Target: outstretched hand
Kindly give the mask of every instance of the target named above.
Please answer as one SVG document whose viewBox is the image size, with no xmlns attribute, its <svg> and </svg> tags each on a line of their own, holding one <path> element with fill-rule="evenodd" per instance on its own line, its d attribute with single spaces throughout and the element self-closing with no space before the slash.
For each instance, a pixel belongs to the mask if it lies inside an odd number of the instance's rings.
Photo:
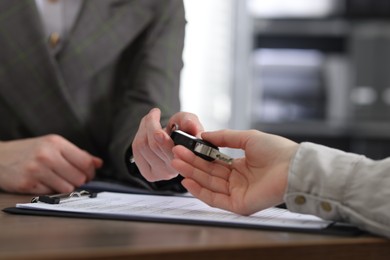
<svg viewBox="0 0 390 260">
<path fill-rule="evenodd" d="M 234 212 L 239 214 L 248 215 L 269 207 L 274 206 L 283 202 L 283 196 L 286 189 L 289 164 L 292 157 L 297 149 L 298 145 L 294 142 L 281 137 L 253 130 L 244 131 L 222 130 L 221 131 L 202 133 L 202 138 L 220 147 L 238 148 L 245 151 L 245 157 L 234 159 L 232 165 L 221 163 L 217 161 L 209 162 L 198 157 L 183 146 L 175 146 L 173 150 L 175 158 L 172 162 L 172 167 L 179 171 L 185 178 L 182 182 L 183 186 L 193 195 L 211 206 L 220 208 Z"/>
</svg>

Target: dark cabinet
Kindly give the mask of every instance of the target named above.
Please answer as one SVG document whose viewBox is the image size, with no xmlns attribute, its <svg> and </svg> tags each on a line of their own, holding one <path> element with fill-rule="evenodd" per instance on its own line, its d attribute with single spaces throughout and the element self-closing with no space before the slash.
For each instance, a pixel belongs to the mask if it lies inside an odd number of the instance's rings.
<svg viewBox="0 0 390 260">
<path fill-rule="evenodd" d="M 250 78 L 244 83 L 247 90 L 246 98 L 250 98 L 248 119 L 249 127 L 285 136 L 299 142 L 310 141 L 352 152 L 361 153 L 376 160 L 390 155 L 390 4 L 386 1 L 341 1 L 329 1 L 338 4 L 326 14 L 318 17 L 280 16 L 275 17 L 254 15 L 247 9 L 248 39 L 237 39 L 237 46 L 242 42 L 250 49 L 245 57 L 249 59 L 247 68 L 237 68 L 247 71 L 245 75 Z M 245 97 L 241 95 L 241 100 L 236 100 L 232 107 L 239 109 Z M 236 81 L 235 88 L 244 88 Z"/>
</svg>

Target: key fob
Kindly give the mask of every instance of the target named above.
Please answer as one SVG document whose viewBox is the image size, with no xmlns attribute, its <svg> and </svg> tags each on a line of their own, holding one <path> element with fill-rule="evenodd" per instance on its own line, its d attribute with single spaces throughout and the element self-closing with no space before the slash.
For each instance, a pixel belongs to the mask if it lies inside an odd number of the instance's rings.
<svg viewBox="0 0 390 260">
<path fill-rule="evenodd" d="M 218 160 L 228 164 L 233 164 L 233 158 L 227 155 L 220 152 L 218 147 L 204 140 L 195 137 L 184 132 L 180 130 L 175 130 L 171 132 L 171 137 L 175 145 L 182 145 L 184 146 L 198 156 L 208 161 Z"/>
<path fill-rule="evenodd" d="M 212 161 L 216 159 L 209 155 L 211 155 L 211 150 L 215 150 L 218 151 L 219 149 L 218 147 L 208 142 L 193 136 L 180 130 L 175 130 L 171 132 L 171 137 L 175 145 L 182 145 L 185 147 L 190 150 L 198 156 L 208 161 Z"/>
</svg>

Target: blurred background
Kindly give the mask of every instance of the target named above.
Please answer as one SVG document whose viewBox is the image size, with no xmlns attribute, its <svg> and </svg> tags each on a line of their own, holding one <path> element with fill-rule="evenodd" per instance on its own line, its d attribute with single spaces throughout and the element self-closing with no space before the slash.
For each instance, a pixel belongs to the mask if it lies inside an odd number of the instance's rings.
<svg viewBox="0 0 390 260">
<path fill-rule="evenodd" d="M 241 129 L 256 129 L 285 136 L 299 142 L 311 141 L 348 151 L 364 154 L 374 159 L 390 156 L 390 0 L 292 0 L 288 1 L 276 0 L 184 0 L 187 22 L 185 48 L 183 56 L 185 65 L 182 74 L 182 110 L 197 113 L 207 130 L 226 128 Z"/>
</svg>

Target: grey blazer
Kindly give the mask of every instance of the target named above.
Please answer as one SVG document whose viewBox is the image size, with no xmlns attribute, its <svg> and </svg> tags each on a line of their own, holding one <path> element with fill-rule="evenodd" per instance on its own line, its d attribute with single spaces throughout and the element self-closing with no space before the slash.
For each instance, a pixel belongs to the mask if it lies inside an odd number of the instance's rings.
<svg viewBox="0 0 390 260">
<path fill-rule="evenodd" d="M 136 132 L 141 119 L 152 107 L 159 107 L 162 111 L 162 124 L 166 123 L 170 116 L 179 110 L 179 88 L 185 22 L 182 0 L 85 0 L 73 28 L 56 56 L 51 55 L 40 18 L 34 0 L 1 0 L 0 8 L 0 141 L 40 136 L 53 133 L 61 135 L 80 147 L 104 159 L 106 174 L 120 178 L 129 178 L 124 161 L 125 150 L 129 147 Z"/>
</svg>

